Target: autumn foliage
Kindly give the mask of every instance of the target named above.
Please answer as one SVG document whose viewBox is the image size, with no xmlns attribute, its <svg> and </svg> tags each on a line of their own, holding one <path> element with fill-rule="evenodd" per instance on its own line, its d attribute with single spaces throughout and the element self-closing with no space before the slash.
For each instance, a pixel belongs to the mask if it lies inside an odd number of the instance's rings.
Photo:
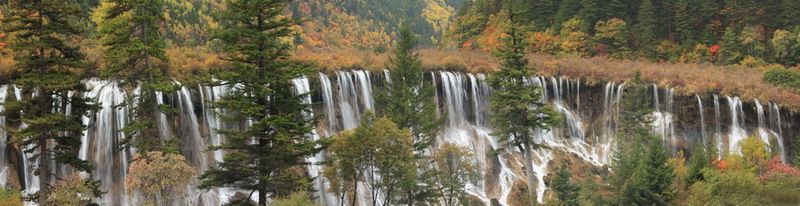
<svg viewBox="0 0 800 206">
<path fill-rule="evenodd" d="M 193 179 L 197 173 L 195 169 L 185 163 L 185 158 L 178 154 L 165 153 L 164 152 L 149 152 L 145 155 L 137 154 L 133 157 L 134 160 L 129 167 L 128 175 L 125 182 L 130 196 L 140 195 L 143 199 L 143 204 L 154 204 L 161 205 L 170 201 L 176 198 L 184 198 L 183 191 L 186 187 Z"/>
</svg>

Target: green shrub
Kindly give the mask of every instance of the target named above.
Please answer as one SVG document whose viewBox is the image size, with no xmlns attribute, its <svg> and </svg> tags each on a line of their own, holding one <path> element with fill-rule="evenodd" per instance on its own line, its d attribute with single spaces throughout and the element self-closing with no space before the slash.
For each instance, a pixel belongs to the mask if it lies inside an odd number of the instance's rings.
<svg viewBox="0 0 800 206">
<path fill-rule="evenodd" d="M 764 81 L 774 85 L 785 86 L 792 87 L 790 88 L 800 89 L 800 73 L 787 69 L 772 69 L 766 72 L 765 72 L 762 78 Z"/>
<path fill-rule="evenodd" d="M 311 206 L 316 205 L 310 197 L 311 197 L 309 193 L 305 191 L 301 191 L 291 194 L 289 197 L 277 199 L 273 202 L 272 202 L 271 206 Z"/>
</svg>

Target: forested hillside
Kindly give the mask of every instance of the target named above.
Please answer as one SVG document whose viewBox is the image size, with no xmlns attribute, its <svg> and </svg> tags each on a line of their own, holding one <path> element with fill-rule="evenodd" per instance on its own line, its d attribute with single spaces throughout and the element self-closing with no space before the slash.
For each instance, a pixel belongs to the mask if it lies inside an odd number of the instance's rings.
<svg viewBox="0 0 800 206">
<path fill-rule="evenodd" d="M 800 19 L 798 12 L 800 0 L 667 0 L 663 1 L 649 0 L 529 0 L 513 1 L 515 5 L 504 7 L 510 1 L 496 0 L 465 1 L 448 35 L 463 47 L 482 48 L 492 48 L 496 46 L 506 24 L 510 8 L 527 33 L 533 51 L 557 54 L 574 54 L 584 56 L 609 54 L 613 57 L 632 59 L 644 58 L 661 61 L 726 64 L 775 62 L 787 65 L 794 65 L 800 62 L 797 23 Z"/>
</svg>

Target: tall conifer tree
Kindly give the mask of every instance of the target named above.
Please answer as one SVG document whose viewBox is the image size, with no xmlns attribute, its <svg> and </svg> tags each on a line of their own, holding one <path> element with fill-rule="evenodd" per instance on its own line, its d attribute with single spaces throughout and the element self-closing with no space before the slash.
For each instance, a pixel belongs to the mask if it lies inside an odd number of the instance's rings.
<svg viewBox="0 0 800 206">
<path fill-rule="evenodd" d="M 433 143 L 436 135 L 440 129 L 444 119 L 437 116 L 434 98 L 436 87 L 431 84 L 423 82 L 424 71 L 419 60 L 419 55 L 416 51 L 417 41 L 415 34 L 407 26 L 403 26 L 400 31 L 396 47 L 388 65 L 389 77 L 386 91 L 379 94 L 379 100 L 385 107 L 385 115 L 403 129 L 407 129 L 412 132 L 416 162 L 421 169 L 414 172 L 414 181 L 404 185 L 405 202 L 412 204 L 417 201 L 426 201 L 436 197 L 431 184 L 422 183 L 432 181 L 434 171 L 424 165 L 430 162 L 429 158 L 424 153 Z"/>
<path fill-rule="evenodd" d="M 397 123 L 399 127 L 410 130 L 414 135 L 415 150 L 418 151 L 424 150 L 432 144 L 437 133 L 443 122 L 444 119 L 436 116 L 436 106 L 434 101 L 435 90 L 435 86 L 423 82 L 424 69 L 422 68 L 419 56 L 416 50 L 417 40 L 414 33 L 408 27 L 403 26 L 400 31 L 396 47 L 390 60 L 390 64 L 386 65 L 389 72 L 389 77 L 386 92 L 380 93 L 379 100 L 385 104 L 385 115 L 389 117 L 393 122 Z"/>
<path fill-rule="evenodd" d="M 19 120 L 28 126 L 21 129 L 11 131 L 14 141 L 25 148 L 23 152 L 31 154 L 31 162 L 37 161 L 38 165 L 32 168 L 42 185 L 38 193 L 38 203 L 43 206 L 50 195 L 50 185 L 59 178 L 52 167 L 53 162 L 70 165 L 76 170 L 89 172 L 93 169 L 91 165 L 78 157 L 82 132 L 87 127 L 82 122 L 82 117 L 94 108 L 91 100 L 80 95 L 87 90 L 81 81 L 85 78 L 87 65 L 79 48 L 68 40 L 82 33 L 71 20 L 83 15 L 79 7 L 62 0 L 36 1 L 30 0 L 12 0 L 10 4 L 10 13 L 2 20 L 4 33 L 12 33 L 16 36 L 11 42 L 10 47 L 14 52 L 17 63 L 9 79 L 11 84 L 21 87 L 21 99 L 4 102 L 5 112 L 0 115 L 19 114 Z"/>
<path fill-rule="evenodd" d="M 492 123 L 496 131 L 495 135 L 512 146 L 520 147 L 523 152 L 524 160 L 528 182 L 528 189 L 531 200 L 536 199 L 534 184 L 535 179 L 532 167 L 532 150 L 544 147 L 535 141 L 535 131 L 549 128 L 558 122 L 557 112 L 546 103 L 541 94 L 541 87 L 529 82 L 524 79 L 534 75 L 535 68 L 529 66 L 529 62 L 525 57 L 525 48 L 524 37 L 517 31 L 514 18 L 514 12 L 508 11 L 511 25 L 507 30 L 507 37 L 504 44 L 498 51 L 497 56 L 501 61 L 501 69 L 493 74 L 488 81 L 493 90 L 490 107 L 493 112 Z M 507 7 L 510 11 L 513 8 Z"/>
<path fill-rule="evenodd" d="M 133 123 L 122 129 L 127 135 L 126 142 L 144 152 L 165 149 L 164 139 L 170 138 L 166 132 L 169 128 L 160 128 L 159 117 L 166 108 L 157 102 L 157 92 L 168 92 L 176 90 L 176 86 L 167 75 L 165 69 L 157 67 L 156 61 L 167 61 L 164 51 L 164 42 L 161 25 L 164 21 L 163 10 L 163 0 L 106 0 L 104 4 L 111 4 L 104 12 L 103 20 L 98 27 L 103 43 L 107 48 L 105 55 L 105 68 L 102 72 L 102 76 L 121 81 L 129 92 L 128 104 L 136 105 L 131 114 Z M 135 87 L 139 88 L 139 92 L 132 92 Z"/>
<path fill-rule="evenodd" d="M 304 76 L 313 70 L 311 65 L 291 60 L 290 45 L 284 40 L 294 32 L 290 29 L 294 22 L 281 14 L 289 0 L 226 0 L 227 9 L 216 14 L 215 19 L 220 25 L 220 29 L 212 31 L 212 38 L 221 40 L 224 44 L 225 59 L 230 61 L 230 66 L 218 72 L 215 76 L 223 84 L 236 86 L 233 90 L 213 105 L 235 114 L 222 116 L 227 120 L 237 122 L 249 121 L 253 124 L 239 130 L 221 130 L 227 140 L 221 145 L 210 149 L 226 151 L 223 162 L 205 172 L 201 177 L 202 181 L 200 188 L 231 187 L 243 190 L 258 192 L 259 205 L 266 205 L 268 197 L 285 196 L 298 189 L 307 189 L 309 180 L 305 175 L 289 171 L 292 167 L 310 164 L 303 157 L 319 153 L 323 148 L 319 141 L 309 141 L 306 136 L 312 131 L 316 121 L 303 114 L 311 113 L 311 106 L 302 100 L 309 94 L 296 94 L 291 80 Z"/>
</svg>

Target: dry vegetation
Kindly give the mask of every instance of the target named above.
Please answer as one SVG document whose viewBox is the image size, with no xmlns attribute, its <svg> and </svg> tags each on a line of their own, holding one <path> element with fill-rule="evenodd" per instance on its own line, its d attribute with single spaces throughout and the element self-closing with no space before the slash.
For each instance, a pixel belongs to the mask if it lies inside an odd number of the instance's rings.
<svg viewBox="0 0 800 206">
<path fill-rule="evenodd" d="M 641 71 L 643 80 L 662 86 L 674 87 L 681 94 L 691 94 L 708 95 L 715 94 L 739 96 L 744 100 L 751 101 L 756 98 L 764 102 L 775 102 L 796 112 L 800 112 L 800 91 L 784 87 L 775 86 L 762 81 L 763 72 L 769 69 L 783 67 L 779 65 L 770 65 L 751 67 L 739 65 L 719 66 L 707 64 L 685 63 L 657 63 L 653 62 L 609 59 L 605 57 L 594 57 L 588 58 L 568 55 L 564 56 L 556 56 L 544 54 L 530 54 L 529 58 L 532 65 L 541 69 L 539 74 L 549 76 L 564 76 L 581 79 L 593 84 L 611 81 L 621 82 L 630 79 L 636 71 Z M 498 69 L 500 63 L 488 52 L 445 49 L 421 49 L 420 54 L 424 67 L 430 70 L 443 70 L 469 72 L 486 72 Z M 297 51 L 295 56 L 300 59 L 314 61 L 324 70 L 353 69 L 382 70 L 388 59 L 389 53 L 378 54 L 368 51 L 339 50 L 331 52 L 319 53 L 304 51 Z"/>
<path fill-rule="evenodd" d="M 768 69 L 783 66 L 771 65 L 750 67 L 741 65 L 721 66 L 706 64 L 680 63 L 658 63 L 642 61 L 618 60 L 601 57 L 556 56 L 544 54 L 530 54 L 531 65 L 540 68 L 541 75 L 578 78 L 590 83 L 602 83 L 610 81 L 622 82 L 631 78 L 635 71 L 641 71 L 643 80 L 662 86 L 674 87 L 680 94 L 695 94 L 706 95 L 717 94 L 739 96 L 744 100 L 751 101 L 756 98 L 764 102 L 775 102 L 796 112 L 800 112 L 800 90 L 775 86 L 762 81 L 762 74 Z M 323 71 L 331 71 L 345 69 L 364 69 L 374 71 L 382 71 L 389 59 L 390 51 L 379 53 L 372 51 L 349 49 L 321 52 L 304 49 L 297 49 L 294 54 L 297 59 L 316 62 Z M 499 63 L 489 52 L 469 50 L 427 48 L 419 51 L 423 66 L 429 70 L 441 70 L 465 72 L 489 72 L 499 68 Z M 170 60 L 168 66 L 172 68 L 171 74 L 184 83 L 206 77 L 210 70 L 224 67 L 225 63 L 216 54 L 210 53 L 205 48 L 169 48 L 166 53 Z M 13 64 L 9 55 L 0 55 L 5 57 L 0 58 L 0 72 L 10 69 Z M 90 55 L 89 61 L 97 65 L 100 59 Z M 791 68 L 797 72 L 799 68 Z"/>
</svg>

